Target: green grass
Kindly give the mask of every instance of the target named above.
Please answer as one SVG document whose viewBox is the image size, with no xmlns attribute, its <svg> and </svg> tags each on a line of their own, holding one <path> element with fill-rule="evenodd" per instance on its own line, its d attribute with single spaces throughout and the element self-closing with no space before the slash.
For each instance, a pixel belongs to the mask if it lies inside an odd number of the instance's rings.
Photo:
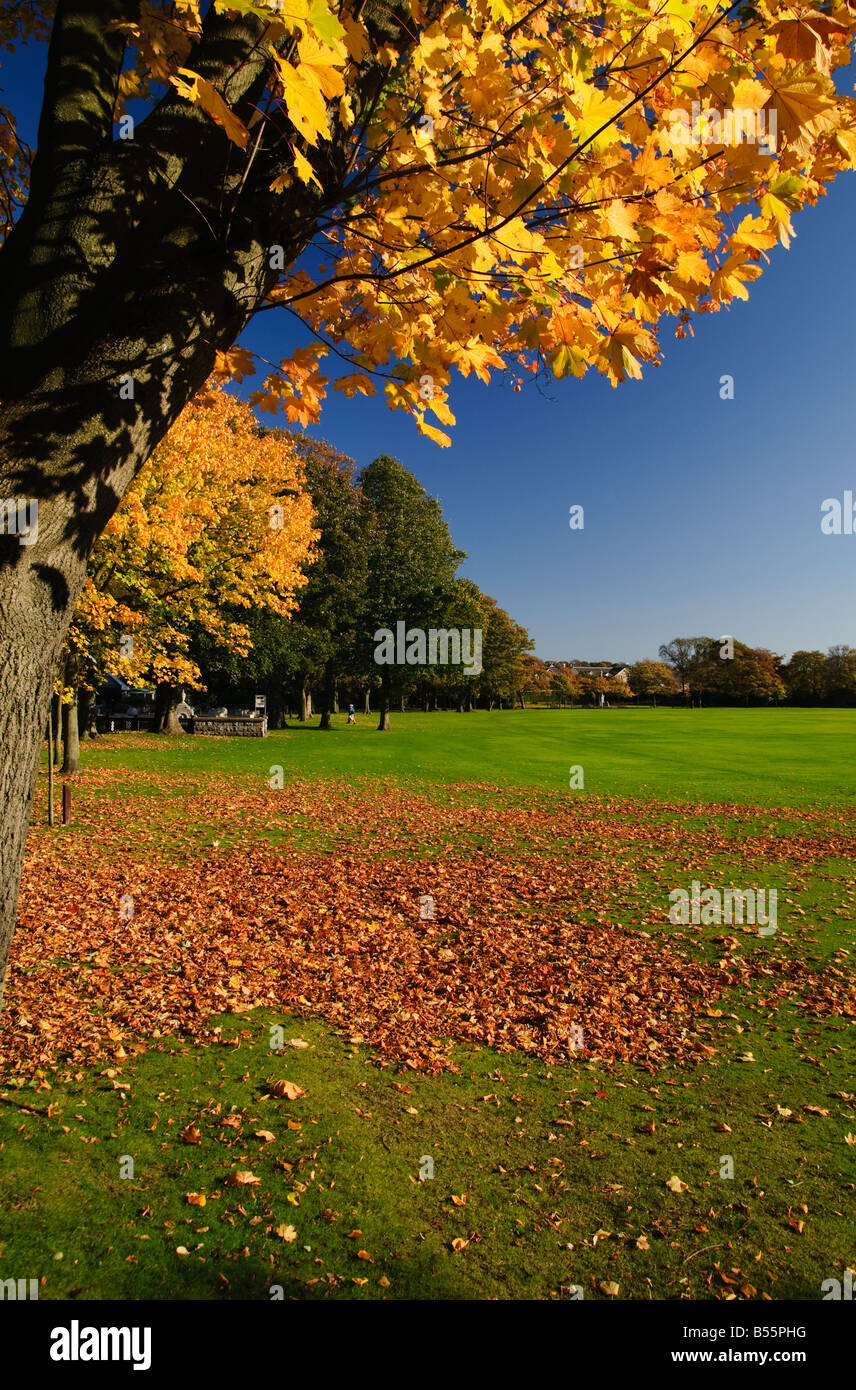
<svg viewBox="0 0 856 1390">
<path fill-rule="evenodd" d="M 821 1056 L 845 1045 L 843 1024 L 812 1028 L 797 1047 L 766 1037 L 762 1020 L 750 1020 L 741 1045 L 755 1043 L 755 1066 L 735 1062 L 696 1077 L 668 1067 L 653 1077 L 615 1068 L 607 1077 L 588 1064 L 562 1069 L 485 1050 L 460 1053 L 461 1073 L 440 1079 L 380 1069 L 365 1052 L 313 1021 L 258 1014 L 247 1020 L 223 1018 L 223 1044 L 202 1049 L 164 1040 L 122 1067 L 123 1093 L 100 1074 L 50 1090 L 13 1090 L 3 1106 L 3 1276 L 43 1278 L 42 1298 L 269 1298 L 271 1284 L 298 1298 L 565 1298 L 574 1284 L 589 1298 L 609 1297 L 600 1285 L 618 1283 L 618 1298 L 759 1298 L 818 1299 L 821 1282 L 853 1262 L 853 1166 L 838 1119 L 800 1112 L 804 1103 L 828 1110 L 834 1082 Z M 310 1047 L 270 1053 L 268 1027 L 274 1019 Z M 307 1092 L 295 1102 L 270 1098 L 268 1086 L 285 1076 Z M 236 1171 L 252 1171 L 258 1186 L 230 1187 L 225 1180 Z M 188 1145 L 178 1136 L 194 1123 L 202 1140 Z M 734 1159 L 734 1179 L 719 1176 L 727 1154 Z M 126 1156 L 134 1158 L 134 1177 L 119 1177 Z M 425 1159 L 433 1160 L 433 1180 L 418 1179 Z M 189 1192 L 206 1195 L 204 1209 L 187 1204 Z M 297 1236 L 286 1244 L 276 1229 L 291 1225 Z M 674 1175 L 688 1186 L 677 1194 L 666 1185 Z M 238 1130 L 221 1124 L 229 1114 L 241 1118 Z"/>
<path fill-rule="evenodd" d="M 852 1020 L 776 998 L 783 975 L 761 971 L 748 985 L 730 985 L 700 1030 L 717 1051 L 707 1060 L 642 1067 L 577 1060 L 557 1066 L 520 1053 L 454 1045 L 455 1071 L 431 1076 L 400 1067 L 321 1018 L 262 1011 L 220 1017 L 221 1041 L 205 1047 L 182 1036 L 126 1038 L 93 1067 L 62 1066 L 0 1089 L 0 1278 L 40 1278 L 43 1298 L 269 1298 L 272 1284 L 298 1299 L 566 1298 L 577 1284 L 587 1299 L 820 1299 L 822 1282 L 856 1263 L 856 1106 Z M 698 877 L 723 884 L 756 881 L 779 888 L 780 931 L 772 944 L 743 936 L 738 951 L 747 962 L 794 962 L 814 980 L 821 971 L 852 972 L 853 866 L 823 841 L 847 826 L 854 787 L 845 752 L 856 718 L 850 711 L 539 711 L 394 716 L 389 735 L 363 719 L 356 729 L 292 729 L 264 741 L 117 737 L 87 748 L 74 800 L 81 821 L 65 831 L 36 830 L 34 846 L 55 845 L 59 860 L 96 854 L 172 856 L 176 822 L 192 813 L 182 852 L 207 854 L 212 835 L 269 834 L 260 821 L 240 828 L 243 802 L 224 833 L 216 797 L 265 787 L 269 766 L 283 765 L 279 841 L 315 852 L 427 857 L 444 844 L 465 859 L 482 846 L 503 860 L 534 852 L 575 863 L 586 854 L 621 863 L 636 876 L 614 890 L 607 911 L 614 931 L 644 929 L 687 956 L 718 964 L 725 927 L 677 930 L 658 916 L 667 886 Z M 360 832 L 359 807 L 382 777 L 428 797 L 430 813 L 396 821 L 380 849 L 373 847 L 376 807 Z M 616 842 L 554 837 L 550 818 L 570 797 L 615 820 Z M 328 778 L 357 797 L 357 829 L 327 792 Z M 271 1052 L 269 1029 L 274 1023 L 309 1046 Z M 505 825 L 488 813 L 523 806 L 545 819 Z M 270 1096 L 271 1083 L 285 1077 L 306 1091 L 295 1101 Z M 568 792 L 569 764 L 585 767 L 586 793 Z M 232 1187 L 228 1176 L 246 1169 L 261 1181 Z M 624 842 L 619 832 L 642 824 L 647 835 Z M 123 1155 L 134 1158 L 134 1177 L 119 1176 Z M 190 1123 L 201 1132 L 198 1145 L 179 1137 Z M 434 1178 L 418 1180 L 425 1158 L 433 1160 Z M 139 835 L 138 815 L 151 822 L 151 838 Z M 187 1204 L 190 1192 L 206 1195 L 205 1208 Z M 587 912 L 584 899 L 554 910 Z M 480 807 L 474 826 L 459 812 Z"/>
<path fill-rule="evenodd" d="M 571 764 L 583 766 L 586 792 L 597 795 L 633 795 L 674 801 L 747 802 L 762 805 L 854 805 L 856 789 L 849 749 L 856 730 L 856 710 L 742 709 L 687 710 L 642 708 L 609 710 L 553 709 L 392 714 L 392 731 L 378 734 L 375 717 L 359 715 L 357 727 L 347 727 L 344 715 L 337 718 L 331 731 L 318 730 L 318 721 L 272 732 L 264 742 L 250 739 L 184 738 L 174 744 L 126 735 L 110 739 L 110 751 L 97 745 L 86 753 L 87 767 L 113 766 L 117 761 L 131 770 L 265 776 L 270 765 L 281 764 L 286 778 L 394 777 L 421 785 L 462 782 L 567 790 Z"/>
</svg>

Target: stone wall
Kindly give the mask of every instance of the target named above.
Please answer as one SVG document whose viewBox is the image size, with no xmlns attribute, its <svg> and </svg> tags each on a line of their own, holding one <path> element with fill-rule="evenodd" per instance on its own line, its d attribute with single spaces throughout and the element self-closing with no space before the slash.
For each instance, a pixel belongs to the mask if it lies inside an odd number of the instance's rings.
<svg viewBox="0 0 856 1390">
<path fill-rule="evenodd" d="M 190 733 L 202 735 L 261 737 L 267 737 L 267 716 L 259 718 L 243 716 L 209 717 L 196 716 L 190 723 Z"/>
</svg>

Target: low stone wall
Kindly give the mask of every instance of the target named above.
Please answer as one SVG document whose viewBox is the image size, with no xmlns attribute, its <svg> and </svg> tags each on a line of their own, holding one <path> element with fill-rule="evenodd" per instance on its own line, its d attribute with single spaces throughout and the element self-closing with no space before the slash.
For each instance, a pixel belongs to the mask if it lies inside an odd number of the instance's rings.
<svg viewBox="0 0 856 1390">
<path fill-rule="evenodd" d="M 191 721 L 190 728 L 191 733 L 200 735 L 262 737 L 267 737 L 267 716 L 257 718 L 244 716 L 204 717 L 197 716 Z"/>
</svg>

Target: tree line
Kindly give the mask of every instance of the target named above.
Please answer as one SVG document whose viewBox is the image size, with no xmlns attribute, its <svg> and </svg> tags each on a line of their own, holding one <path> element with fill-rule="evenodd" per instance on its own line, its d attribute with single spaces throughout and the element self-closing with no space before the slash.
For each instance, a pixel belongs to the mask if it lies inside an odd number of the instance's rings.
<svg viewBox="0 0 856 1390">
<path fill-rule="evenodd" d="M 835 644 L 827 652 L 796 650 L 788 660 L 769 649 L 753 648 L 733 638 L 701 637 L 679 637 L 659 647 L 659 660 L 643 659 L 625 668 L 625 678 L 581 675 L 570 662 L 545 663 L 530 655 L 522 660 L 526 672 L 521 696 L 535 703 L 566 704 L 630 701 L 677 704 L 769 705 L 786 702 L 797 705 L 850 705 L 856 702 L 856 648 Z"/>
<path fill-rule="evenodd" d="M 380 730 L 390 727 L 390 708 L 490 707 L 518 698 L 526 670 L 521 659 L 534 645 L 526 630 L 458 570 L 466 556 L 454 544 L 439 503 L 400 462 L 384 454 L 358 473 L 352 460 L 328 445 L 289 431 L 262 427 L 249 407 L 213 384 L 190 404 L 133 482 L 122 505 L 95 546 L 55 679 L 55 758 L 64 743 L 63 771 L 71 773 L 79 766 L 79 739 L 94 734 L 96 695 L 109 674 L 156 689 L 155 727 L 159 733 L 181 733 L 178 710 L 183 691 L 209 702 L 252 706 L 255 694 L 265 694 L 270 722 L 280 727 L 292 711 L 303 721 L 319 711 L 325 729 L 342 700 L 377 706 Z M 446 643 L 433 662 L 381 666 L 376 659 L 376 632 L 399 624 L 409 630 L 479 631 L 479 672 L 449 663 Z"/>
</svg>

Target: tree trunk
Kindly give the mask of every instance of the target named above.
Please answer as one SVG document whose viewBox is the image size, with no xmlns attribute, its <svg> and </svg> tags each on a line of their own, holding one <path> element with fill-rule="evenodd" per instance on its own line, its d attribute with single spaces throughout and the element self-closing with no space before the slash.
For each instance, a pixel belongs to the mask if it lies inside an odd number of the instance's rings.
<svg viewBox="0 0 856 1390">
<path fill-rule="evenodd" d="M 170 683 L 160 683 L 157 688 L 155 714 L 155 732 L 170 736 L 183 735 L 183 730 L 177 714 L 177 709 L 180 702 L 180 693 L 177 687 Z"/>
<path fill-rule="evenodd" d="M 364 712 L 367 716 L 371 714 L 370 702 L 371 700 L 371 691 L 370 687 L 366 687 L 364 699 Z"/>
<path fill-rule="evenodd" d="M 63 707 L 59 696 L 54 694 L 53 699 L 52 719 L 53 727 L 53 741 L 50 753 L 54 767 L 59 767 L 62 761 L 62 739 Z"/>
<path fill-rule="evenodd" d="M 384 675 L 382 676 L 380 698 L 380 716 L 377 731 L 388 731 L 391 729 L 390 716 L 390 689 L 388 677 L 384 670 Z"/>
<path fill-rule="evenodd" d="M 63 707 L 64 757 L 61 772 L 65 776 L 77 773 L 80 767 L 80 757 L 78 711 L 78 696 L 75 690 L 72 701 Z"/>
<path fill-rule="evenodd" d="M 287 708 L 281 692 L 273 691 L 268 695 L 269 721 L 269 727 L 279 729 L 287 727 Z"/>
<path fill-rule="evenodd" d="M 300 689 L 300 721 L 305 722 L 312 718 L 312 705 L 310 683 L 310 677 L 304 674 Z"/>
<path fill-rule="evenodd" d="M 47 791 L 48 797 L 48 824 L 51 828 L 54 823 L 54 770 L 52 756 L 53 740 L 51 703 L 48 707 L 47 744 L 47 769 L 48 775 L 47 779 L 48 785 Z M 0 981 L 0 998 L 2 995 L 2 981 Z"/>
<path fill-rule="evenodd" d="M 59 566 L 44 564 L 35 569 L 32 554 L 17 557 L 18 539 L 3 535 L 0 539 L 0 749 L 0 846 L 0 1008 L 13 933 L 17 919 L 17 903 L 25 839 L 33 804 L 39 761 L 51 700 L 54 675 L 77 590 L 67 583 Z M 40 540 L 27 550 L 40 551 L 43 532 L 40 518 Z M 52 769 L 53 748 L 48 747 L 48 762 Z"/>
<path fill-rule="evenodd" d="M 84 688 L 78 692 L 79 708 L 78 712 L 79 732 L 80 738 L 86 741 L 97 738 L 97 729 L 95 725 L 95 701 L 93 692 Z"/>
<path fill-rule="evenodd" d="M 338 700 L 335 679 L 331 678 L 325 683 L 325 692 L 320 724 L 321 729 L 328 730 L 332 729 L 331 716 L 333 712 L 338 713 Z"/>
</svg>

